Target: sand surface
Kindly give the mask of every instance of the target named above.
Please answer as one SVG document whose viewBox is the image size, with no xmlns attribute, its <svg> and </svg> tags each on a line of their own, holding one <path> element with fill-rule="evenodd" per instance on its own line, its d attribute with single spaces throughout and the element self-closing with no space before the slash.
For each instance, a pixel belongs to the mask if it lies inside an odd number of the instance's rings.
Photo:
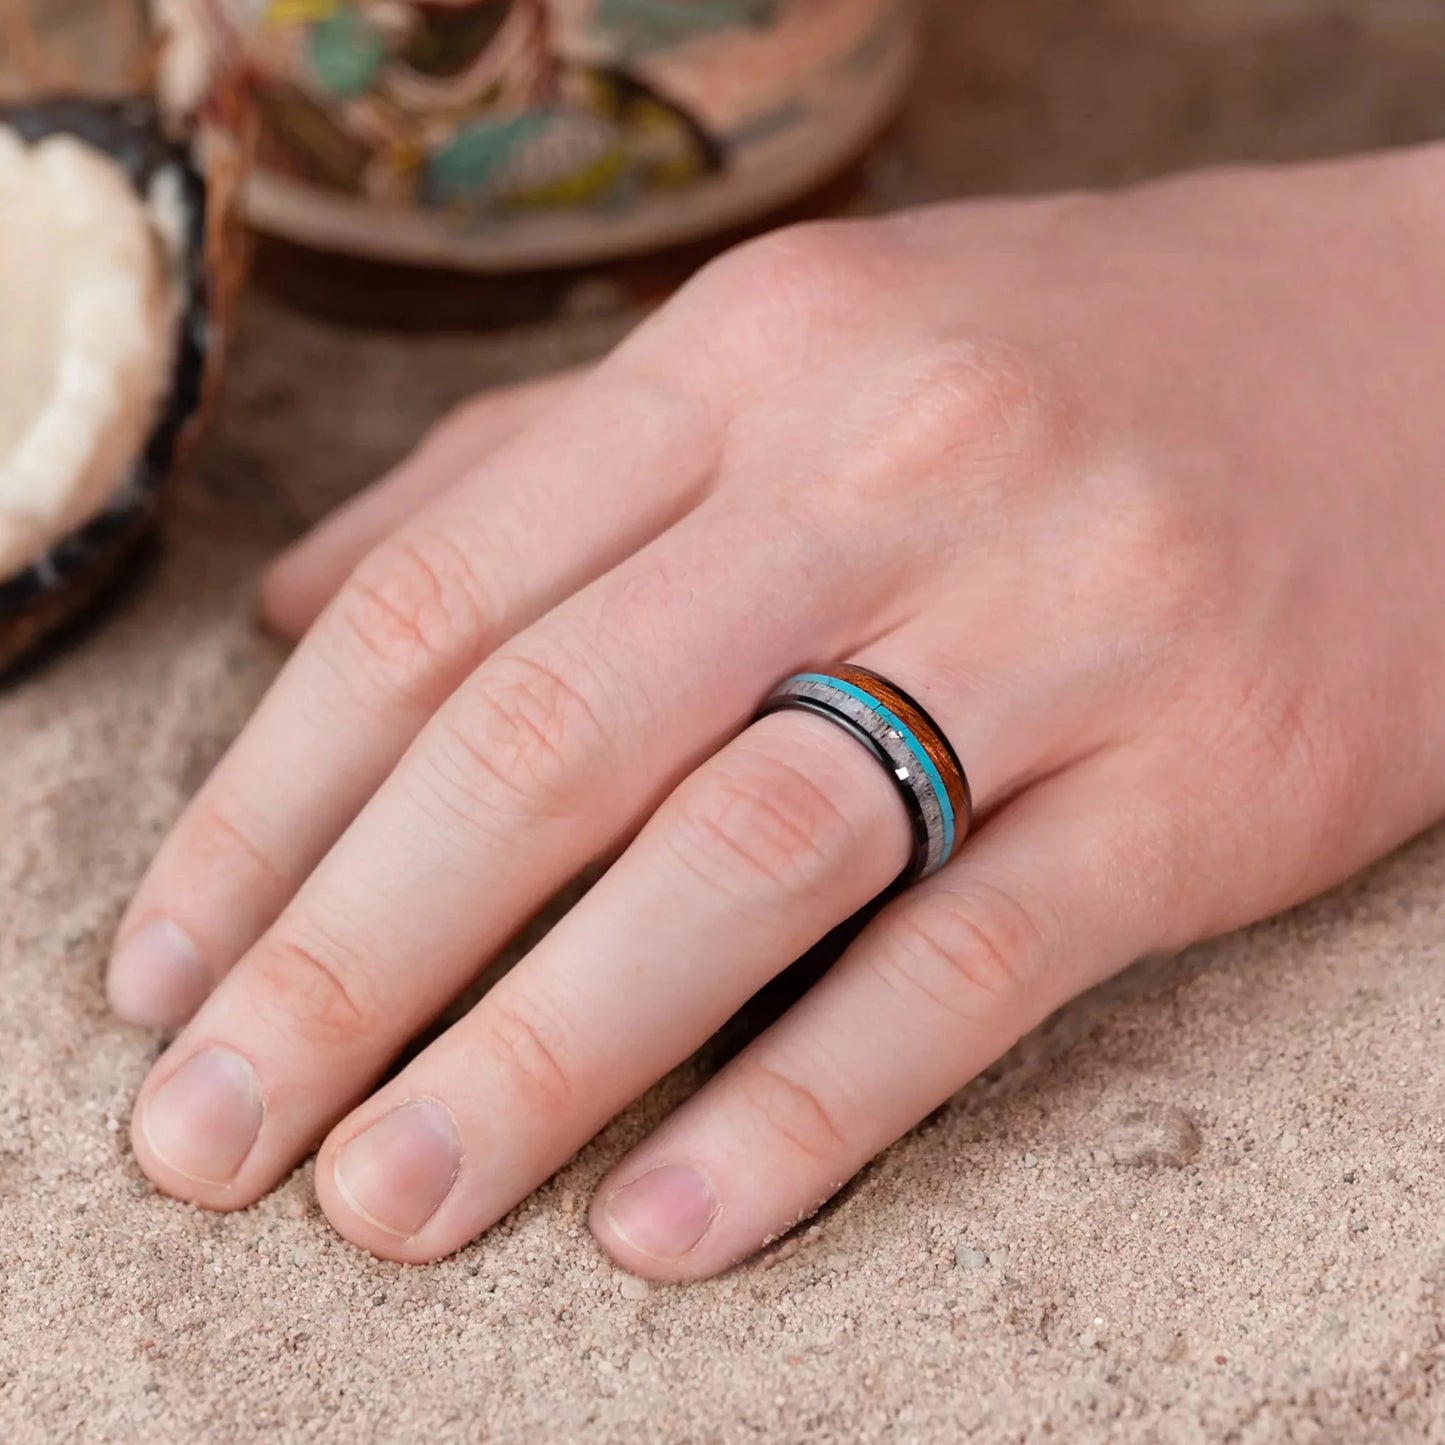
<svg viewBox="0 0 1445 1445">
<path fill-rule="evenodd" d="M 614 1270 L 589 1242 L 583 1211 L 603 1168 L 696 1084 L 696 1068 L 667 1081 L 484 1240 L 434 1268 L 382 1265 L 341 1243 L 317 1212 L 307 1168 L 245 1214 L 211 1217 L 159 1197 L 139 1175 L 126 1142 L 130 1101 L 158 1043 L 107 1018 L 99 982 L 110 931 L 153 846 L 266 686 L 280 654 L 250 626 L 250 586 L 265 555 L 399 453 L 430 418 L 468 391 L 602 351 L 634 318 L 580 320 L 488 337 L 406 338 L 335 331 L 256 297 L 246 316 L 223 418 L 178 500 L 164 556 L 102 630 L 0 700 L 0 1439 L 7 1442 L 979 1440 L 1320 1442 L 1445 1440 L 1445 832 L 1426 838 L 1326 900 L 1165 966 L 1146 967 L 1059 1020 L 992 1077 L 881 1158 L 832 1208 L 765 1258 L 711 1285 L 648 1290 Z M 1314 4 L 1300 0 L 959 0 L 937 14 L 926 74 L 903 125 L 870 167 L 877 202 L 978 190 L 1105 182 L 1221 157 L 1311 155 L 1445 132 L 1445 12 L 1423 0 Z M 1178 1166 L 1116 1163 L 1119 1117 L 1141 1108 L 1182 1110 L 1199 1133 L 1198 1154 Z"/>
</svg>

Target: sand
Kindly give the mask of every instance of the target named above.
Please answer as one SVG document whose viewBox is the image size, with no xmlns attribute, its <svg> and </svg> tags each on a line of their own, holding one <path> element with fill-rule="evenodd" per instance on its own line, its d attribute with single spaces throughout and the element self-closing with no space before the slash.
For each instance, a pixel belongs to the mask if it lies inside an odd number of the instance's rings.
<svg viewBox="0 0 1445 1445">
<path fill-rule="evenodd" d="M 250 587 L 265 555 L 400 452 L 431 416 L 470 390 L 602 351 L 635 317 L 581 320 L 484 337 L 414 338 L 340 332 L 256 296 L 247 310 L 223 417 L 176 504 L 164 553 L 105 626 L 0 699 L 0 1432 L 3 1441 L 980 1441 L 1445 1441 L 1445 832 L 1427 837 L 1323 901 L 1167 964 L 1148 965 L 1062 1017 L 998 1071 L 877 1161 L 830 1209 L 763 1259 L 709 1285 L 649 1289 L 606 1263 L 584 1229 L 588 1193 L 608 1164 L 695 1085 L 702 1065 L 669 1079 L 485 1239 L 430 1269 L 384 1265 L 341 1243 L 317 1211 L 307 1168 L 246 1213 L 211 1217 L 158 1196 L 139 1174 L 126 1143 L 130 1101 L 158 1042 L 107 1017 L 99 984 L 109 933 L 152 848 L 265 687 L 281 654 L 250 625 Z M 1107 181 L 1215 157 L 1320 153 L 1445 131 L 1445 16 L 1428 4 L 981 0 L 939 13 L 927 73 L 905 123 L 871 166 L 871 194 L 882 203 L 967 190 Z M 1165 1162 L 1129 1165 L 1121 1117 L 1142 1109 L 1187 1115 L 1164 1130 Z"/>
</svg>

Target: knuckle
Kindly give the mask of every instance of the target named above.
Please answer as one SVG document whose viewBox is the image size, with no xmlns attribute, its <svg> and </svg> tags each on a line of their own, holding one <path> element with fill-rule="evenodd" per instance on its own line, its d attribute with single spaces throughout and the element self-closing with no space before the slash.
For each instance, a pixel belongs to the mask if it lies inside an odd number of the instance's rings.
<svg viewBox="0 0 1445 1445">
<path fill-rule="evenodd" d="M 1002 889 L 976 881 L 965 892 L 939 897 L 923 908 L 904 908 L 895 918 L 886 943 L 876 954 L 876 963 L 888 983 L 908 995 L 921 995 L 932 1004 L 969 1022 L 980 1022 L 1017 1007 L 1029 995 L 1052 946 L 1049 933 L 1034 912 Z"/>
<path fill-rule="evenodd" d="M 902 364 L 882 367 L 871 397 L 868 427 L 836 475 L 844 499 L 896 513 L 900 487 L 931 488 L 946 485 L 953 496 L 962 485 L 985 500 L 1059 473 L 1077 445 L 1074 401 L 1055 370 L 1014 344 L 977 336 L 922 346 Z"/>
<path fill-rule="evenodd" d="M 794 764 L 768 754 L 740 754 L 719 759 L 715 766 L 681 791 L 666 835 L 673 852 L 687 869 L 740 902 L 796 897 L 826 883 L 844 864 L 855 838 L 855 827 L 819 783 Z"/>
<path fill-rule="evenodd" d="M 203 876 L 235 877 L 238 871 L 244 871 L 254 880 L 273 888 L 291 886 L 283 867 L 257 825 L 242 806 L 215 791 L 207 790 L 197 802 L 196 810 L 185 845 L 186 853 Z"/>
<path fill-rule="evenodd" d="M 1095 521 L 1078 553 L 1080 593 L 1124 629 L 1126 635 L 1141 636 L 1152 643 L 1151 654 L 1176 649 L 1180 639 L 1205 629 L 1227 598 L 1239 595 L 1240 580 L 1235 573 L 1235 551 L 1216 517 L 1200 502 L 1151 478 L 1139 479 L 1132 489 L 1127 478 L 1118 476 L 1111 481 L 1109 505 L 1095 510 Z"/>
<path fill-rule="evenodd" d="M 571 812 L 572 790 L 568 784 L 581 768 L 596 767 L 605 735 L 588 694 L 593 674 L 570 659 L 554 659 L 512 650 L 497 653 L 470 681 L 436 720 L 438 748 L 447 788 L 471 803 L 525 810 L 530 815 Z"/>
<path fill-rule="evenodd" d="M 457 672 L 468 664 L 484 645 L 491 610 L 481 596 L 475 570 L 459 546 L 440 532 L 419 532 L 394 537 L 361 563 L 324 617 L 321 644 L 337 657 L 338 670 L 350 681 L 357 669 L 369 687 L 381 689 L 386 696 L 419 701 L 439 699 L 453 686 Z"/>
<path fill-rule="evenodd" d="M 265 942 L 250 967 L 249 989 L 256 1008 L 277 1030 L 328 1049 L 346 1049 L 369 1040 L 377 1025 L 378 1014 L 362 988 L 363 971 L 354 955 L 315 930 L 292 930 Z"/>
<path fill-rule="evenodd" d="M 854 1151 L 846 1134 L 816 1088 L 790 1073 L 759 1061 L 752 1061 L 741 1066 L 733 1085 L 742 1104 L 794 1150 L 814 1160 L 831 1163 L 845 1163 Z"/>
<path fill-rule="evenodd" d="M 577 1101 L 577 1088 L 566 1062 L 566 1043 L 556 1021 L 545 1017 L 533 1003 L 524 1004 L 515 999 L 504 1002 L 495 998 L 486 1005 L 488 1021 L 483 1046 L 486 1053 L 498 1060 L 510 1078 L 516 1095 L 546 1117 L 572 1113 Z"/>
<path fill-rule="evenodd" d="M 920 357 L 904 391 L 909 436 L 917 436 L 927 455 L 955 452 L 962 445 L 973 460 L 983 453 L 1010 460 L 1036 454 L 1059 439 L 1069 425 L 1066 395 L 1056 373 L 1020 347 L 997 340 L 977 338 L 940 345 Z"/>
<path fill-rule="evenodd" d="M 707 265 L 682 293 L 680 311 L 688 315 L 698 306 L 714 331 L 719 317 L 725 318 L 729 337 L 752 337 L 770 346 L 807 337 L 821 328 L 852 325 L 866 316 L 878 289 L 877 265 L 871 249 L 861 241 L 858 229 L 845 222 L 813 222 L 789 226 L 736 247 Z"/>
</svg>

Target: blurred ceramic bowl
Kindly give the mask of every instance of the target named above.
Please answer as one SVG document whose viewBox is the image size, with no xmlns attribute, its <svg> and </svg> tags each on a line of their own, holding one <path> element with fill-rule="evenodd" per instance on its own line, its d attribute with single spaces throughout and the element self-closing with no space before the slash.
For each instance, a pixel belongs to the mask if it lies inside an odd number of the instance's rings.
<svg viewBox="0 0 1445 1445">
<path fill-rule="evenodd" d="M 259 163 L 249 194 L 249 215 L 259 229 L 310 247 L 392 262 L 489 271 L 581 265 L 664 248 L 743 223 L 805 194 L 860 153 L 897 105 L 911 72 L 914 26 L 907 0 L 212 0 L 248 38 L 261 129 Z"/>
</svg>

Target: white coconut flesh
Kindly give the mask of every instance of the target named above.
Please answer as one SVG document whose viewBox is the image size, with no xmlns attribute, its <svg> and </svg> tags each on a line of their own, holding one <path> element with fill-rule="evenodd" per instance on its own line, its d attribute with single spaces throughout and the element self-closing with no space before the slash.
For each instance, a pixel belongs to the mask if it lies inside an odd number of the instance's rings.
<svg viewBox="0 0 1445 1445">
<path fill-rule="evenodd" d="M 174 385 L 179 319 L 185 301 L 178 179 L 161 172 L 147 197 L 140 197 L 126 173 L 103 153 L 68 135 L 56 134 L 30 147 L 0 127 L 0 581 L 19 574 L 100 513 L 127 487 Z"/>
</svg>

